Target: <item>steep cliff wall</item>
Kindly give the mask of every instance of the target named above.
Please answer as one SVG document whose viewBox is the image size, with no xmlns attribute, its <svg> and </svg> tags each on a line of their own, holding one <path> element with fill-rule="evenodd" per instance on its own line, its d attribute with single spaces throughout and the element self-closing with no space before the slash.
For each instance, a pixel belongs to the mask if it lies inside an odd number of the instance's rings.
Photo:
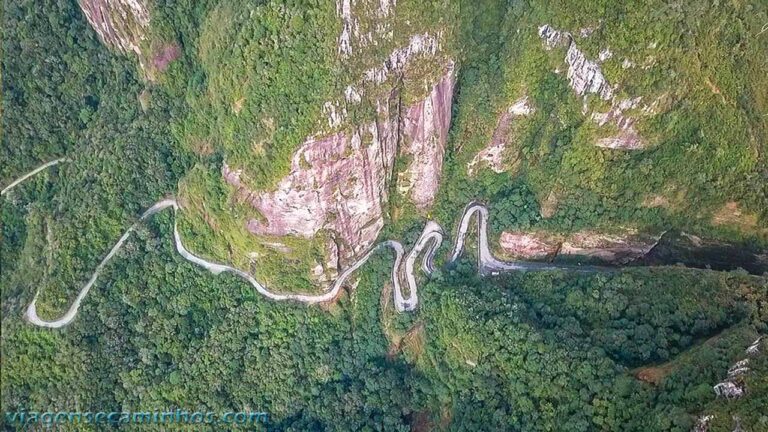
<svg viewBox="0 0 768 432">
<path fill-rule="evenodd" d="M 79 4 L 85 16 L 104 44 L 125 53 L 133 53 L 141 56 L 141 45 L 145 41 L 150 22 L 149 8 L 146 0 L 79 0 Z"/>
<path fill-rule="evenodd" d="M 403 143 L 401 153 L 409 158 L 410 162 L 406 171 L 400 174 L 398 188 L 400 192 L 408 195 L 418 209 L 425 210 L 433 204 L 440 181 L 450 121 L 454 82 L 454 67 L 451 62 L 446 73 L 434 87 L 427 98 L 408 108 L 403 119 Z"/>
<path fill-rule="evenodd" d="M 339 255 L 344 260 L 358 256 L 372 245 L 384 224 L 384 207 L 386 203 L 399 141 L 402 155 L 410 156 L 411 162 L 402 177 L 409 183 L 405 189 L 418 208 L 426 208 L 433 202 L 439 181 L 450 119 L 453 84 L 453 69 L 451 65 L 445 74 L 433 88 L 426 98 L 405 109 L 405 115 L 390 111 L 387 103 L 378 103 L 377 113 L 380 120 L 356 127 L 352 133 L 341 132 L 320 138 L 309 138 L 293 156 L 289 175 L 281 179 L 274 191 L 252 191 L 247 186 L 242 171 L 225 164 L 221 170 L 225 180 L 237 188 L 237 195 L 260 212 L 264 220 L 251 219 L 246 222 L 249 232 L 259 236 L 299 236 L 310 239 L 323 229 L 333 232 L 340 248 Z"/>
<path fill-rule="evenodd" d="M 180 128 L 183 143 L 202 158 L 221 157 L 215 164 L 199 163 L 181 184 L 182 234 L 194 239 L 191 248 L 208 257 L 228 261 L 280 289 L 308 291 L 331 278 L 332 274 L 373 245 L 390 214 L 393 193 L 404 196 L 396 202 L 426 210 L 432 205 L 440 181 L 449 125 L 455 77 L 451 39 L 450 5 L 370 0 L 343 0 L 323 2 L 311 8 L 277 2 L 256 3 L 236 0 L 215 4 L 202 21 L 197 42 L 200 65 L 206 76 L 202 90 L 188 97 L 191 113 Z M 287 274 L 302 275 L 302 281 L 282 277 Z"/>
<path fill-rule="evenodd" d="M 260 212 L 264 220 L 251 219 L 246 222 L 248 230 L 255 235 L 281 236 L 294 235 L 311 238 L 321 229 L 329 229 L 337 234 L 343 245 L 341 255 L 348 259 L 371 245 L 383 225 L 383 205 L 387 197 L 388 184 L 395 157 L 397 136 L 388 112 L 383 108 L 381 114 L 385 120 L 378 124 L 363 125 L 351 135 L 340 133 L 321 138 L 311 138 L 296 152 L 292 160 L 291 173 L 280 181 L 275 191 L 267 192 L 249 191 L 240 180 L 240 173 L 233 170 L 225 164 L 222 170 L 226 181 L 238 188 L 238 194 Z"/>
</svg>

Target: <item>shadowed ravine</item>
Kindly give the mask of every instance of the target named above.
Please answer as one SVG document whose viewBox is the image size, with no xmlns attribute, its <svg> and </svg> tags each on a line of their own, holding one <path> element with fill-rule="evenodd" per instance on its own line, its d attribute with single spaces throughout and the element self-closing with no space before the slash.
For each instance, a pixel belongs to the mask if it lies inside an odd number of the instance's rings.
<svg viewBox="0 0 768 432">
<path fill-rule="evenodd" d="M 418 288 L 414 271 L 414 266 L 418 257 L 423 256 L 421 267 L 426 274 L 434 272 L 434 257 L 443 240 L 443 228 L 433 220 L 427 222 L 419 238 L 405 258 L 405 266 L 401 268 L 405 250 L 402 244 L 395 240 L 386 240 L 373 247 L 340 274 L 328 290 L 321 294 L 284 294 L 272 292 L 246 272 L 230 266 L 206 260 L 191 253 L 184 245 L 178 231 L 177 222 L 174 217 L 174 238 L 176 249 L 183 258 L 216 274 L 231 272 L 248 282 L 262 295 L 273 300 L 292 300 L 309 304 L 331 301 L 337 296 L 344 283 L 352 273 L 368 261 L 374 253 L 383 248 L 391 248 L 395 255 L 392 272 L 394 303 L 399 312 L 412 311 L 419 305 Z M 617 272 L 621 267 L 518 261 L 503 261 L 496 258 L 489 249 L 487 227 L 489 214 L 487 208 L 479 203 L 471 202 L 465 208 L 460 219 L 452 252 L 449 263 L 455 262 L 463 252 L 467 234 L 471 227 L 470 223 L 474 217 L 477 225 L 477 248 L 478 270 L 481 275 L 495 275 L 501 272 L 563 270 L 582 272 Z M 36 304 L 39 290 L 26 310 L 25 317 L 31 324 L 43 327 L 60 328 L 72 322 L 76 316 L 80 306 L 107 263 L 112 259 L 139 224 L 160 211 L 170 208 L 176 213 L 179 207 L 175 199 L 166 199 L 158 202 L 148 209 L 134 224 L 129 227 L 99 264 L 87 282 L 80 290 L 76 298 L 65 314 L 56 320 L 48 321 L 40 318 L 37 313 Z M 39 168 L 11 184 L 14 186 L 43 169 L 60 161 L 55 161 Z M 401 274 L 409 290 L 405 297 L 401 285 Z M 663 260 L 655 258 L 649 264 L 668 264 Z"/>
</svg>

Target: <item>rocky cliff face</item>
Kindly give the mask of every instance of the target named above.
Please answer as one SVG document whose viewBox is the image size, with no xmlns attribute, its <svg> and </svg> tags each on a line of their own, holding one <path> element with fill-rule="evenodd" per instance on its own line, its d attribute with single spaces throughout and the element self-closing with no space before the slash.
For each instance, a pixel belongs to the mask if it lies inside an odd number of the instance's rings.
<svg viewBox="0 0 768 432">
<path fill-rule="evenodd" d="M 149 28 L 150 16 L 146 0 L 79 0 L 79 4 L 85 16 L 104 44 L 125 53 L 141 54 L 141 45 Z"/>
<path fill-rule="evenodd" d="M 641 234 L 631 228 L 623 231 L 607 233 L 586 230 L 564 235 L 541 231 L 523 232 L 503 231 L 499 239 L 500 255 L 508 259 L 529 260 L 550 260 L 560 256 L 598 260 L 610 264 L 628 264 L 646 266 L 681 265 L 692 268 L 704 268 L 722 271 L 731 271 L 742 269 L 752 274 L 759 275 L 768 273 L 768 256 L 759 250 L 752 250 L 746 245 L 704 240 L 693 235 L 671 231 L 658 235 Z"/>
<path fill-rule="evenodd" d="M 147 39 L 150 23 L 150 14 L 147 0 L 79 0 L 80 8 L 91 26 L 105 45 L 120 52 L 137 56 L 141 69 L 147 79 L 153 80 L 157 73 L 163 71 L 171 61 L 180 56 L 181 50 L 177 43 L 151 43 Z"/>
<path fill-rule="evenodd" d="M 500 246 L 506 255 L 518 259 L 536 259 L 553 258 L 559 248 L 559 241 L 541 234 L 534 233 L 514 232 L 510 232 L 504 231 L 499 240 Z"/>
<path fill-rule="evenodd" d="M 252 219 L 247 222 L 248 230 L 255 235 L 274 236 L 294 235 L 309 238 L 314 236 L 321 230 L 330 230 L 341 249 L 337 252 L 342 259 L 352 259 L 372 245 L 383 225 L 384 204 L 388 201 L 388 192 L 399 142 L 402 154 L 410 156 L 411 162 L 401 177 L 405 184 L 403 188 L 419 208 L 426 208 L 433 202 L 439 181 L 450 119 L 454 78 L 452 65 L 425 99 L 407 108 L 403 116 L 390 112 L 387 103 L 380 103 L 377 108 L 379 121 L 358 127 L 351 133 L 340 132 L 326 137 L 308 139 L 293 156 L 290 174 L 282 179 L 274 191 L 255 191 L 249 190 L 240 170 L 225 164 L 222 169 L 223 178 L 236 188 L 239 197 L 249 203 L 263 215 L 263 220 Z"/>
<path fill-rule="evenodd" d="M 621 99 L 616 96 L 618 85 L 610 84 L 604 75 L 600 63 L 610 60 L 614 55 L 607 47 L 598 54 L 598 60 L 592 60 L 580 49 L 571 33 L 555 29 L 548 25 L 544 25 L 539 28 L 539 35 L 547 50 L 566 47 L 565 63 L 568 67 L 566 74 L 570 85 L 576 94 L 584 98 L 584 115 L 590 114 L 586 98 L 591 94 L 597 95 L 600 99 L 611 102 L 611 107 L 607 113 L 592 112 L 590 118 L 601 127 L 610 124 L 614 125 L 619 131 L 613 135 L 598 139 L 595 143 L 596 146 L 610 149 L 641 150 L 647 147 L 648 143 L 635 129 L 637 115 L 626 115 L 627 111 L 637 109 L 641 115 L 655 114 L 664 97 L 658 97 L 651 105 L 642 104 L 642 96 Z M 626 69 L 636 65 L 625 58 L 621 66 Z M 582 38 L 590 35 L 582 33 Z"/>
<path fill-rule="evenodd" d="M 523 260 L 553 258 L 559 255 L 596 259 L 613 264 L 624 264 L 644 256 L 657 244 L 658 238 L 647 236 L 642 236 L 631 230 L 622 233 L 610 234 L 584 231 L 565 236 L 542 232 L 502 232 L 499 243 L 503 253 L 510 257 Z"/>
<path fill-rule="evenodd" d="M 559 253 L 563 255 L 584 256 L 601 260 L 609 263 L 624 264 L 646 255 L 658 242 L 659 238 L 646 235 L 640 235 L 631 229 L 626 232 L 613 235 L 588 231 L 574 233 L 565 239 L 561 246 Z"/>
<path fill-rule="evenodd" d="M 606 80 L 598 63 L 590 60 L 585 55 L 578 47 L 570 33 L 554 29 L 548 25 L 544 25 L 539 28 L 539 36 L 544 40 L 545 46 L 549 49 L 562 46 L 567 47 L 567 53 L 565 59 L 568 66 L 567 77 L 573 90 L 580 96 L 590 93 L 599 95 L 601 99 L 610 100 L 613 96 L 614 89 Z"/>
<path fill-rule="evenodd" d="M 396 150 L 396 133 L 390 118 L 378 124 L 365 125 L 351 135 L 339 133 L 326 137 L 308 140 L 294 155 L 290 174 L 279 182 L 276 190 L 269 192 L 257 192 L 248 190 L 241 180 L 239 171 L 234 171 L 225 164 L 221 170 L 227 182 L 238 187 L 238 194 L 247 201 L 263 215 L 264 220 L 250 219 L 247 223 L 248 230 L 257 235 L 281 236 L 294 235 L 311 238 L 321 229 L 328 229 L 337 234 L 343 245 L 342 256 L 348 258 L 371 245 L 383 225 L 383 205 L 387 197 L 388 182 L 392 171 Z M 370 141 L 364 141 L 363 137 L 367 132 L 372 137 Z M 389 117 L 385 110 L 381 115 Z"/>
<path fill-rule="evenodd" d="M 378 0 L 338 0 L 334 3 L 322 2 L 316 7 L 318 22 L 297 25 L 309 17 L 303 7 L 282 6 L 278 1 L 246 6 L 249 10 L 220 6 L 214 7 L 200 34 L 200 45 L 208 47 L 201 62 L 208 76 L 206 93 L 194 102 L 211 109 L 211 118 L 195 114 L 191 124 L 208 126 L 191 129 L 187 142 L 205 142 L 225 160 L 217 174 L 200 165 L 182 186 L 182 194 L 191 196 L 182 212 L 195 230 L 210 230 L 210 237 L 198 246 L 200 254 L 231 262 L 282 290 L 306 290 L 322 286 L 339 270 L 373 246 L 388 216 L 393 192 L 398 194 L 398 203 L 426 212 L 433 203 L 441 177 L 451 114 L 455 78 L 451 23 L 438 18 L 451 11 L 447 5 L 421 4 L 410 5 Z M 253 41 L 250 32 L 263 33 L 262 20 L 282 22 Z M 244 30 L 218 31 L 219 22 L 235 22 Z M 307 47 L 311 47 L 319 64 L 305 67 Z M 290 109 L 277 109 L 267 100 L 296 105 Z M 279 158 L 270 167 L 264 154 Z M 279 274 L 283 268 L 291 268 L 291 278 Z M 276 85 L 251 85 L 238 83 L 272 82 Z M 252 67 L 268 58 L 271 66 Z M 229 50 L 233 46 L 248 47 L 242 52 Z M 337 26 L 325 26 L 335 19 Z"/>
<path fill-rule="evenodd" d="M 747 357 L 735 362 L 727 371 L 727 377 L 722 381 L 713 386 L 713 391 L 718 398 L 725 398 L 726 400 L 739 399 L 750 394 L 745 377 L 754 373 L 751 367 L 751 361 L 761 355 L 761 343 L 765 337 L 759 336 L 746 350 Z M 714 414 L 708 415 L 705 414 L 700 416 L 693 430 L 695 432 L 708 432 L 710 423 L 716 417 Z M 733 431 L 743 431 L 741 424 L 741 420 L 738 416 L 734 415 L 730 417 L 734 425 Z"/>
<path fill-rule="evenodd" d="M 440 180 L 448 133 L 451 117 L 451 106 L 454 83 L 453 64 L 449 64 L 448 70 L 434 87 L 428 97 L 416 104 L 409 107 L 403 119 L 403 145 L 400 153 L 409 157 L 411 161 L 405 173 L 400 173 L 398 187 L 401 193 L 408 194 L 418 209 L 424 210 L 431 206 L 434 201 Z"/>
</svg>

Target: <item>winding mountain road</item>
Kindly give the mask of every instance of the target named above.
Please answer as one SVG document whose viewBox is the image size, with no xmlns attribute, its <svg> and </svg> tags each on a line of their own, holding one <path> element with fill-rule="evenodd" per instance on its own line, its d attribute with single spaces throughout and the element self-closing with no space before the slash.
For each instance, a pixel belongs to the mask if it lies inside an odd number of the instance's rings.
<svg viewBox="0 0 768 432">
<path fill-rule="evenodd" d="M 376 245 L 341 273 L 328 290 L 322 294 L 283 294 L 270 291 L 248 273 L 234 267 L 206 260 L 190 252 L 184 245 L 178 230 L 177 221 L 174 217 L 174 238 L 176 249 L 183 258 L 217 275 L 223 272 L 234 273 L 249 283 L 262 295 L 272 300 L 281 301 L 291 300 L 309 304 L 326 302 L 335 298 L 350 275 L 369 260 L 372 255 L 382 248 L 391 248 L 395 254 L 392 273 L 394 304 L 399 312 L 412 311 L 419 305 L 418 288 L 414 268 L 417 258 L 423 256 L 421 268 L 424 273 L 431 274 L 434 270 L 434 257 L 443 240 L 443 228 L 433 220 L 427 222 L 420 236 L 406 257 L 404 266 L 402 265 L 405 249 L 399 241 L 387 240 Z M 592 266 L 566 265 L 516 261 L 502 261 L 493 256 L 490 250 L 487 237 L 488 209 L 480 203 L 471 202 L 465 208 L 460 221 L 450 262 L 456 261 L 462 253 L 472 217 L 477 219 L 478 261 L 479 272 L 483 275 L 511 271 L 567 269 L 573 271 L 614 271 L 615 268 Z M 36 303 L 39 295 L 39 290 L 25 311 L 25 318 L 33 325 L 50 328 L 62 328 L 74 320 L 81 304 L 107 264 L 112 259 L 139 224 L 160 211 L 170 208 L 176 213 L 180 207 L 175 199 L 165 199 L 156 203 L 144 212 L 138 220 L 126 230 L 96 268 L 88 281 L 80 290 L 76 298 L 64 315 L 53 321 L 41 319 L 37 313 Z M 41 165 L 13 182 L 2 190 L 1 195 L 46 168 L 71 160 L 65 157 Z M 401 284 L 403 279 L 409 292 L 404 296 Z"/>
<path fill-rule="evenodd" d="M 456 240 L 451 257 L 450 262 L 454 262 L 460 255 L 464 248 L 465 238 L 469 228 L 472 217 L 476 215 L 478 224 L 478 269 L 482 275 L 508 271 L 553 270 L 564 269 L 562 270 L 589 272 L 609 272 L 618 270 L 614 267 L 608 267 L 589 265 L 576 265 L 523 261 L 501 261 L 493 255 L 488 244 L 488 231 L 487 226 L 489 215 L 488 208 L 478 202 L 470 202 L 466 207 L 461 217 Z"/>
<path fill-rule="evenodd" d="M 316 295 L 306 294 L 284 294 L 272 292 L 246 272 L 236 268 L 204 259 L 190 252 L 184 245 L 178 230 L 176 219 L 174 219 L 174 238 L 176 249 L 183 258 L 216 274 L 224 272 L 234 273 L 249 283 L 262 295 L 272 300 L 280 301 L 291 300 L 309 304 L 324 302 L 334 299 L 350 275 L 369 260 L 374 253 L 383 248 L 391 248 L 395 255 L 392 274 L 395 307 L 399 312 L 412 311 L 419 305 L 418 290 L 414 268 L 417 257 L 423 256 L 421 270 L 428 274 L 434 271 L 434 257 L 443 240 L 443 230 L 435 221 L 429 221 L 413 247 L 405 258 L 405 265 L 401 269 L 405 249 L 399 241 L 387 240 L 376 245 L 350 266 L 342 272 L 325 293 Z M 490 251 L 487 239 L 487 227 L 488 209 L 479 203 L 471 203 L 465 209 L 461 218 L 451 261 L 457 260 L 463 250 L 466 236 L 470 228 L 470 221 L 476 216 L 478 224 L 478 263 L 482 274 L 510 271 L 567 269 L 579 271 L 609 271 L 613 269 L 591 266 L 576 266 L 529 262 L 505 262 L 494 257 Z M 158 202 L 144 212 L 137 222 L 130 226 L 96 268 L 89 280 L 80 290 L 75 300 L 63 316 L 55 320 L 50 321 L 42 319 L 37 315 L 36 303 L 39 291 L 35 296 L 26 311 L 25 318 L 33 325 L 50 328 L 60 328 L 72 322 L 76 316 L 82 302 L 100 275 L 105 265 L 112 259 L 139 224 L 158 212 L 170 208 L 176 213 L 179 207 L 174 199 L 166 199 Z M 404 296 L 401 284 L 403 278 L 408 289 L 408 294 Z"/>
<path fill-rule="evenodd" d="M 7 186 L 0 191 L 0 196 L 4 195 L 10 190 L 16 186 L 29 178 L 46 169 L 57 164 L 64 162 L 70 162 L 71 160 L 65 157 L 48 162 L 38 167 L 15 180 Z"/>
</svg>

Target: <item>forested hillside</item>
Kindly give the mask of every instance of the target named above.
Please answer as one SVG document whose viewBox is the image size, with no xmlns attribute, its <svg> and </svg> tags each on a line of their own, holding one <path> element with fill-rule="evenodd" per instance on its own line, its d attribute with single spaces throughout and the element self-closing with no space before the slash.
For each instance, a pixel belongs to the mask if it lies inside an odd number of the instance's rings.
<svg viewBox="0 0 768 432">
<path fill-rule="evenodd" d="M 768 264 L 768 31 L 766 2 L 560 1 L 376 1 L 12 0 L 2 6 L 2 131 L 0 186 L 5 187 L 42 164 L 62 159 L 0 195 L 0 403 L 2 411 L 257 411 L 269 414 L 268 430 L 473 431 L 768 431 L 768 279 L 737 268 L 742 256 L 721 257 L 730 271 L 672 265 L 686 258 L 672 254 L 650 269 L 644 260 L 667 233 L 695 252 L 742 251 L 759 266 Z M 214 275 L 179 255 L 173 227 L 193 254 L 246 271 L 276 293 L 323 294 L 333 280 L 380 242 L 392 238 L 411 248 L 427 222 L 435 219 L 445 231 L 431 275 L 417 268 L 418 309 L 398 314 L 393 299 L 393 258 L 381 249 L 346 282 L 337 298 L 320 304 L 270 301 L 230 271 Z M 466 253 L 455 263 L 449 259 L 460 216 L 470 201 L 487 205 L 492 252 L 509 260 L 566 262 L 574 266 L 546 271 L 482 272 L 472 224 Z M 25 316 L 32 301 L 43 321 L 62 317 L 97 268 L 102 271 L 69 325 L 59 329 L 36 328 Z M 176 198 L 180 210 L 160 212 L 140 224 L 103 268 L 99 263 L 145 210 L 163 198 Z M 730 383 L 744 394 L 728 398 L 714 392 L 718 383 Z M 189 430 L 189 425 L 168 424 L 120 429 Z M 103 430 L 91 425 L 66 425 L 61 430 Z M 2 430 L 27 430 L 3 417 Z M 595 263 L 611 266 L 583 272 L 577 266 Z M 197 425 L 199 430 L 222 430 L 220 425 Z M 745 358 L 747 371 L 731 372 Z"/>
<path fill-rule="evenodd" d="M 489 201 L 512 180 L 524 181 L 542 207 L 552 207 L 550 215 L 544 212 L 531 223 L 547 230 L 564 231 L 631 224 L 651 231 L 680 227 L 688 232 L 765 242 L 766 210 L 766 123 L 767 97 L 764 75 L 768 52 L 765 47 L 766 4 L 748 1 L 732 8 L 710 7 L 699 1 L 678 7 L 661 2 L 601 2 L 597 4 L 556 3 L 504 6 L 496 1 L 463 10 L 461 40 L 466 51 L 459 80 L 452 137 L 453 151 L 446 170 L 445 209 L 455 214 L 467 199 L 483 197 Z M 511 124 L 498 171 L 486 168 L 469 175 L 468 164 L 491 139 L 503 111 L 519 98 L 527 96 L 533 113 Z M 578 49 L 604 80 L 600 83 L 614 93 L 611 100 L 587 90 L 582 96 L 568 84 L 572 73 L 564 60 Z M 628 122 L 644 142 L 641 150 L 624 150 L 601 147 L 595 141 L 618 132 Z M 572 34 L 570 49 L 559 45 L 550 48 L 540 32 L 543 25 Z M 604 125 L 601 120 L 605 112 L 610 120 Z"/>
</svg>

